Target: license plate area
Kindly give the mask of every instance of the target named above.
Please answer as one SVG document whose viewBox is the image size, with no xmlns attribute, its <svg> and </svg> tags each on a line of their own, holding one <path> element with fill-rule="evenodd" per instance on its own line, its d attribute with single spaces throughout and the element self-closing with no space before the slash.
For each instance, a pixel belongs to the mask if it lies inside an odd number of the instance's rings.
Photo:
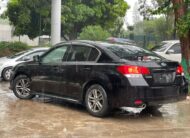
<svg viewBox="0 0 190 138">
<path fill-rule="evenodd" d="M 154 83 L 157 84 L 169 84 L 174 82 L 175 78 L 175 72 L 165 72 L 163 73 L 154 73 L 153 75 Z"/>
</svg>

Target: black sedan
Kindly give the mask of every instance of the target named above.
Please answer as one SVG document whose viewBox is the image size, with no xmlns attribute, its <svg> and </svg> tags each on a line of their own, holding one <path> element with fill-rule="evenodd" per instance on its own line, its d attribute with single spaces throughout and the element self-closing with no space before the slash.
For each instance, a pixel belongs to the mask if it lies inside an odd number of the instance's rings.
<svg viewBox="0 0 190 138">
<path fill-rule="evenodd" d="M 37 95 L 43 95 L 63 99 L 68 101 L 85 105 L 90 114 L 100 117 L 107 115 L 111 109 L 121 107 L 158 107 L 164 103 L 169 103 L 185 99 L 188 91 L 187 83 L 184 77 L 183 68 L 179 63 L 167 60 L 153 53 L 138 47 L 130 45 L 121 45 L 102 42 L 84 41 L 72 41 L 68 42 L 64 42 L 56 45 L 40 57 L 35 55 L 34 61 L 20 64 L 15 67 L 12 72 L 10 87 L 13 91 L 16 97 L 23 99 L 30 99 Z"/>
</svg>

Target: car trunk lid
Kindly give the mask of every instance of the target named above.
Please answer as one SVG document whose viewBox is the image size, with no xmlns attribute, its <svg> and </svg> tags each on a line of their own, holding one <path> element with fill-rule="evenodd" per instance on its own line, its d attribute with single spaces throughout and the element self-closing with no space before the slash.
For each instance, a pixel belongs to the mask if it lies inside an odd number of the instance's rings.
<svg viewBox="0 0 190 138">
<path fill-rule="evenodd" d="M 138 62 L 136 62 L 137 66 L 141 66 L 146 67 L 150 70 L 150 74 L 148 75 L 144 75 L 143 74 L 144 78 L 150 86 L 171 85 L 177 84 L 181 83 L 181 76 L 183 75 L 181 65 L 180 67 L 179 63 L 170 61 L 156 61 L 158 62 L 152 61 L 146 62 L 142 61 Z M 178 71 L 177 73 L 177 69 L 179 69 Z"/>
</svg>

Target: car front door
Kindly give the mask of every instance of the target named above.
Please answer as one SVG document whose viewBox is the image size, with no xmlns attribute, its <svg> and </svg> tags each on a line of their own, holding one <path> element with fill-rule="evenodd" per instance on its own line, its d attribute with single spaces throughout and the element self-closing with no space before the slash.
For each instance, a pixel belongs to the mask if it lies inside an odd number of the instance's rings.
<svg viewBox="0 0 190 138">
<path fill-rule="evenodd" d="M 56 47 L 55 48 L 51 50 L 47 53 L 41 57 L 40 64 L 37 66 L 36 71 L 36 76 L 35 74 L 32 78 L 32 82 L 31 86 L 32 90 L 36 91 L 37 92 L 49 94 L 58 95 L 62 95 L 61 92 L 60 87 L 62 79 L 62 77 L 64 77 L 63 73 L 63 69 L 60 68 L 60 67 L 63 62 L 65 58 L 65 56 L 69 47 L 68 45 L 64 45 Z"/>
</svg>

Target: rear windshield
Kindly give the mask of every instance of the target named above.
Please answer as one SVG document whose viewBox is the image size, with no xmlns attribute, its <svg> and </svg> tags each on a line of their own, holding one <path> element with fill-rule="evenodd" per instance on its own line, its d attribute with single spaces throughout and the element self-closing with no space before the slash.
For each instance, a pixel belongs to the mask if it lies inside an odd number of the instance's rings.
<svg viewBox="0 0 190 138">
<path fill-rule="evenodd" d="M 163 42 L 161 43 L 152 49 L 152 51 L 159 52 L 164 52 L 170 45 L 170 43 Z"/>
<path fill-rule="evenodd" d="M 108 49 L 116 55 L 122 59 L 131 60 L 145 61 L 158 60 L 162 60 L 162 58 L 156 54 L 154 53 L 139 47 L 135 46 L 120 46 L 115 45 L 111 46 L 108 46 L 107 49 Z"/>
<path fill-rule="evenodd" d="M 12 59 L 13 59 L 25 54 L 26 53 L 30 51 L 31 50 L 25 50 L 27 51 L 23 51 L 15 54 L 7 57 L 7 58 Z"/>
</svg>

